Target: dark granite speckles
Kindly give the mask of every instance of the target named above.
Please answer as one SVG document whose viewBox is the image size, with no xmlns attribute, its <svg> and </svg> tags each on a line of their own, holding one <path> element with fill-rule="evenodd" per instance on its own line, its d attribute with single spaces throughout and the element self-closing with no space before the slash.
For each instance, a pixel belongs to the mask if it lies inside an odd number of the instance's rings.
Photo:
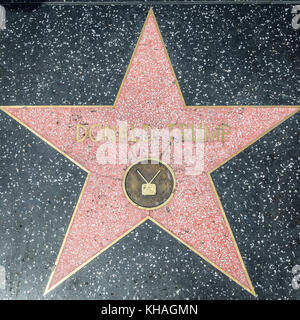
<svg viewBox="0 0 300 320">
<path fill-rule="evenodd" d="M 7 6 L 7 30 L 0 33 L 0 105 L 100 104 L 102 105 L 113 104 L 147 13 L 148 7 L 144 5 L 134 6 L 32 6 Z M 277 5 L 157 5 L 153 7 L 159 24 L 185 99 L 188 105 L 216 105 L 299 104 L 300 98 L 300 64 L 299 31 L 295 31 L 291 25 L 291 6 Z M 10 55 L 13 50 L 16 54 Z"/>
<path fill-rule="evenodd" d="M 299 132 L 300 120 L 300 113 L 298 113 L 226 164 L 214 172 L 212 176 L 229 221 L 256 291 L 260 299 L 300 299 L 300 291 L 292 289 L 291 282 L 293 276 L 291 269 L 300 262 L 300 203 L 299 199 L 300 185 L 300 136 Z"/>
<path fill-rule="evenodd" d="M 155 7 L 156 15 L 163 35 L 185 99 L 188 105 L 246 105 L 299 104 L 300 98 L 300 35 L 291 27 L 291 6 L 252 6 L 244 5 L 236 6 L 232 5 L 220 6 L 194 6 L 179 6 L 172 10 L 161 7 Z"/>
<path fill-rule="evenodd" d="M 40 105 L 63 104 L 67 105 L 96 104 L 100 105 L 113 104 L 146 16 L 148 8 L 144 7 L 82 6 L 68 7 L 61 6 L 25 7 L 20 5 L 7 7 L 7 29 L 0 33 L 0 84 L 1 88 L 0 97 L 0 105 Z"/>
<path fill-rule="evenodd" d="M 1 111 L 0 112 L 0 241 L 1 246 L 0 259 L 0 265 L 6 268 L 6 290 L 0 290 L 0 299 L 15 299 L 38 298 L 42 295 L 49 278 L 51 269 L 55 261 L 85 179 L 86 174 L 74 164 Z"/>
</svg>

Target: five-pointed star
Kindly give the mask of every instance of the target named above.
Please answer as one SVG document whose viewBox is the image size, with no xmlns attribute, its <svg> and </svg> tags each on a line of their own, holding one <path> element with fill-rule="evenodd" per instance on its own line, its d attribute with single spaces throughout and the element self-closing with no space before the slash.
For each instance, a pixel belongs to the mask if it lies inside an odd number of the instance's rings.
<svg viewBox="0 0 300 320">
<path fill-rule="evenodd" d="M 186 106 L 164 45 L 152 10 L 150 10 L 115 102 L 114 106 L 55 106 L 7 107 L 3 110 L 73 161 L 88 173 L 87 177 L 45 292 L 49 292 L 147 219 L 150 219 L 252 294 L 255 294 L 254 290 L 230 228 L 210 175 L 213 170 L 227 161 L 297 111 L 297 108 L 277 107 L 272 108 L 260 107 L 192 107 Z M 122 188 L 122 178 L 128 165 L 100 165 L 96 160 L 97 143 L 87 140 L 81 143 L 76 142 L 74 133 L 76 125 L 82 123 L 89 125 L 97 123 L 108 124 L 111 128 L 119 121 L 125 121 L 141 128 L 144 123 L 157 128 L 162 128 L 171 123 L 204 123 L 211 127 L 221 123 L 227 123 L 231 128 L 231 133 L 224 142 L 206 143 L 204 171 L 201 175 L 187 176 L 182 165 L 172 165 L 176 179 L 176 191 L 168 205 L 151 211 L 135 207 L 124 196 Z"/>
</svg>

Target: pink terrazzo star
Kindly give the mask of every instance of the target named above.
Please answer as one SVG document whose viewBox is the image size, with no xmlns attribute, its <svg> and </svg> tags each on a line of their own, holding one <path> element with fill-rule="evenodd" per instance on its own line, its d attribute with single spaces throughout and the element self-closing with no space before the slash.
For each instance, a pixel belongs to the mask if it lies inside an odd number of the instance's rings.
<svg viewBox="0 0 300 320">
<path fill-rule="evenodd" d="M 147 219 L 150 219 L 181 241 L 207 261 L 251 293 L 255 293 L 210 176 L 211 171 L 250 144 L 291 115 L 296 112 L 297 108 L 276 107 L 271 109 L 262 107 L 248 108 L 237 107 L 233 108 L 219 107 L 192 108 L 186 107 L 175 77 L 152 10 L 150 10 L 127 73 L 116 100 L 114 107 L 60 107 L 6 108 L 6 112 L 26 126 L 70 158 L 88 172 L 86 183 L 76 208 L 45 293 L 52 290 L 118 240 Z M 143 210 L 132 205 L 123 194 L 122 185 L 123 174 L 129 165 L 100 165 L 96 160 L 96 152 L 99 144 L 92 142 L 88 139 L 81 143 L 76 142 L 74 133 L 77 124 L 82 123 L 90 125 L 97 123 L 105 123 L 111 126 L 125 120 L 137 127 L 147 124 L 157 128 L 162 128 L 171 123 L 203 123 L 212 129 L 216 124 L 225 123 L 231 127 L 231 133 L 224 142 L 205 143 L 205 156 L 204 171 L 201 175 L 193 176 L 185 175 L 183 165 L 171 165 L 176 177 L 176 190 L 172 199 L 166 206 L 150 211 Z"/>
</svg>

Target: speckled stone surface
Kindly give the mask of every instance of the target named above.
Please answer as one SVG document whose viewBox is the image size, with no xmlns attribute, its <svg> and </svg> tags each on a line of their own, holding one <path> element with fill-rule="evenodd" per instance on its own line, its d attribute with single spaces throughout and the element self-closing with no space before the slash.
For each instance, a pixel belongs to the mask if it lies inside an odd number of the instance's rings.
<svg viewBox="0 0 300 320">
<path fill-rule="evenodd" d="M 149 7 L 143 5 L 131 6 L 40 6 L 7 6 L 8 30 L 0 35 L 0 50 L 1 66 L 2 77 L 0 97 L 1 105 L 99 104 L 108 105 L 113 103 L 147 13 Z M 298 67 L 300 62 L 299 35 L 291 26 L 291 6 L 272 5 L 182 5 L 166 6 L 154 6 L 157 18 L 173 65 L 185 98 L 187 105 L 292 104 L 299 102 L 299 78 Z M 11 50 L 15 50 L 16 55 L 11 56 Z"/>
<path fill-rule="evenodd" d="M 299 133 L 299 115 L 296 114 L 259 141 L 213 173 L 213 178 L 254 287 L 259 298 L 282 299 L 299 298 L 299 292 L 291 287 L 292 274 L 291 269 L 299 260 L 299 205 L 297 201 L 299 178 L 295 173 L 299 167 Z M 64 235 L 87 174 L 20 125 L 1 112 L 1 146 L 4 150 L 1 170 L 2 206 L 0 210 L 2 239 L 5 249 L 0 257 L 8 270 L 6 290 L 0 290 L 0 298 L 41 298 Z M 78 26 L 78 30 L 68 29 L 77 39 L 86 39 L 80 31 L 90 36 L 87 47 L 80 46 L 80 50 L 85 49 L 89 57 L 72 53 L 72 59 L 61 63 L 59 57 L 65 57 L 60 46 L 64 37 L 68 48 L 75 42 L 63 32 L 57 32 L 61 28 L 68 28 L 60 21 L 61 25 L 52 36 L 59 43 L 52 47 L 55 63 L 49 59 L 49 43 L 31 39 L 37 54 L 44 52 L 44 70 L 38 69 L 41 65 L 28 54 L 29 61 L 24 64 L 15 63 L 21 56 L 9 55 L 9 44 L 14 48 L 9 29 L 0 34 L 4 58 L 1 66 L 5 72 L 0 81 L 6 81 L 1 98 L 1 105 L 74 104 L 113 104 L 137 38 L 149 8 L 141 6 L 103 6 L 97 11 L 87 7 L 40 7 L 33 10 L 11 10 L 11 18 L 16 16 L 13 31 L 18 32 L 17 26 L 22 15 L 42 16 L 59 12 L 73 25 Z M 253 299 L 250 294 L 149 220 L 65 281 L 45 298 L 117 299 L 128 298 L 207 299 Z M 221 86 L 210 86 L 214 94 L 201 85 L 202 104 L 295 104 L 299 99 L 297 80 L 299 65 L 293 66 L 294 61 L 288 57 L 282 68 L 289 67 L 291 81 L 276 77 L 266 85 L 270 90 L 279 83 L 287 85 L 282 93 L 267 95 L 264 89 L 255 91 L 259 97 L 249 95 L 247 102 L 239 100 L 244 91 L 239 85 L 239 68 L 235 68 L 230 86 L 238 90 L 230 94 L 230 101 Z M 174 31 L 168 31 L 167 22 L 178 21 L 175 15 L 186 16 L 208 6 L 185 7 L 177 5 L 169 7 L 168 11 L 162 6 L 154 9 L 187 105 L 197 105 L 197 88 L 185 87 L 178 65 L 183 64 L 182 70 L 189 70 L 194 76 L 190 83 L 207 82 L 193 67 L 185 63 L 194 55 L 183 44 L 181 49 L 175 49 Z M 91 21 L 99 19 L 101 13 L 117 27 L 114 33 L 107 31 L 109 39 L 99 43 L 96 35 L 85 30 L 76 18 L 81 17 Z M 123 47 L 114 55 L 111 48 L 103 52 L 107 62 L 99 61 L 94 65 L 89 59 L 96 61 L 90 50 L 95 44 L 101 52 L 113 42 L 115 47 Z M 299 45 L 292 31 L 289 51 L 297 62 Z M 58 71 L 67 79 L 59 84 L 61 76 L 53 74 L 51 62 L 54 66 L 60 63 Z M 239 16 L 241 12 L 232 6 L 225 15 L 230 22 L 231 14 Z M 256 118 L 250 138 L 259 133 L 260 124 Z M 41 118 L 48 111 L 37 108 L 32 114 Z M 247 120 L 247 112 L 262 120 L 263 113 L 259 114 L 248 109 L 243 116 Z M 265 131 L 272 123 L 272 114 L 264 119 Z M 41 29 L 34 24 L 27 28 L 31 35 Z M 82 64 L 82 79 L 78 83 L 76 73 Z M 57 95 L 49 89 L 51 75 L 54 90 L 61 90 Z M 17 66 L 36 72 L 18 73 Z M 110 80 L 105 87 L 102 80 L 93 81 L 99 76 Z M 19 110 L 13 115 L 26 118 L 25 111 Z M 218 43 L 218 32 L 211 31 L 210 35 Z M 266 6 L 274 15 L 280 9 Z M 281 109 L 277 108 L 278 116 L 273 119 L 279 122 Z M 286 110 L 281 115 L 292 113 L 293 109 Z M 281 6 L 280 14 L 286 12 L 285 7 Z M 111 61 L 115 61 L 115 67 L 110 69 Z M 219 69 L 217 77 L 222 79 L 222 73 Z M 245 78 L 255 82 L 248 73 Z M 194 100 L 188 100 L 194 90 Z M 275 101 L 280 95 L 284 102 Z M 34 89 L 34 80 L 40 91 Z M 124 24 L 120 28 L 120 15 Z M 227 49 L 233 49 L 233 45 L 228 44 Z M 278 60 L 273 56 L 273 65 Z M 119 75 L 113 76 L 117 68 Z M 132 114 L 129 108 L 125 114 Z M 191 54 L 183 54 L 184 49 Z M 93 66 L 97 71 L 91 72 Z M 66 91 L 69 95 L 65 101 Z M 17 154 L 23 152 L 18 159 Z"/>
</svg>

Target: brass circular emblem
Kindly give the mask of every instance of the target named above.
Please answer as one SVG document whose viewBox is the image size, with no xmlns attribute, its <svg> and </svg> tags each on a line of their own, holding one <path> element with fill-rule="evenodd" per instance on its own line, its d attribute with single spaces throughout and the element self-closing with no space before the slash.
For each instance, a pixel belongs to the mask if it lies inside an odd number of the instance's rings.
<svg viewBox="0 0 300 320">
<path fill-rule="evenodd" d="M 159 160 L 143 159 L 131 165 L 126 171 L 123 180 L 123 186 L 124 192 L 128 200 L 137 207 L 149 210 L 156 209 L 168 203 L 171 199 L 174 193 L 176 184 L 173 170 L 166 164 Z"/>
</svg>

